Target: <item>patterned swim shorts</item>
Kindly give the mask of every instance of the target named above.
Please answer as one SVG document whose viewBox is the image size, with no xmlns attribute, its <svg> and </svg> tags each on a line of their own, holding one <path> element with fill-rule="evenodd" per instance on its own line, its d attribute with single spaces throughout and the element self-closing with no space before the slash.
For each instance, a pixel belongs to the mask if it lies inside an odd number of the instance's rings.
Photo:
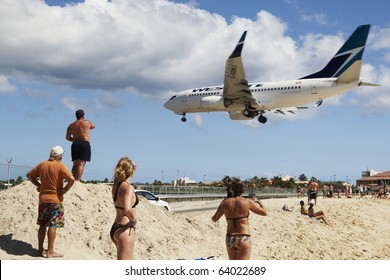
<svg viewBox="0 0 390 280">
<path fill-rule="evenodd" d="M 62 204 L 52 203 L 41 203 L 43 204 L 39 204 L 37 225 L 44 226 L 55 228 L 64 227 L 64 208 Z"/>
</svg>

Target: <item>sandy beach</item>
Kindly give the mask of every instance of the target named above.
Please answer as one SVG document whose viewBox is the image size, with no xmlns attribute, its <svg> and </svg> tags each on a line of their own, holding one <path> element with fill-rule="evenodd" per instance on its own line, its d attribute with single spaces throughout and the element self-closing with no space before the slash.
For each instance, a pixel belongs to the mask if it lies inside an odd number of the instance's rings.
<svg viewBox="0 0 390 280">
<path fill-rule="evenodd" d="M 253 243 L 251 259 L 278 260 L 390 260 L 390 199 L 373 199 L 369 198 L 340 198 L 324 199 L 319 196 L 315 210 L 324 210 L 330 222 L 330 226 L 301 215 L 298 198 L 272 199 L 262 201 L 268 209 L 268 216 L 264 217 L 251 214 L 249 218 Z M 217 223 L 211 222 L 211 217 L 220 201 L 202 201 L 171 203 L 173 211 L 169 212 L 150 204 L 142 198 L 137 210 L 139 221 L 136 231 L 136 245 L 134 258 L 141 260 L 166 260 L 206 258 L 210 256 L 217 256 L 223 260 L 227 258 L 224 242 L 226 222 L 223 218 Z M 64 202 L 66 223 L 64 228 L 58 229 L 55 249 L 64 255 L 64 260 L 109 260 L 116 259 L 116 250 L 108 234 L 113 221 L 115 212 L 112 204 L 110 186 L 102 184 L 82 184 L 77 182 L 71 190 L 66 194 Z M 37 214 L 38 194 L 31 182 L 25 182 L 20 185 L 0 192 L 0 260 L 16 260 L 45 259 L 37 256 Z M 286 212 L 281 209 L 285 204 L 294 208 L 292 212 Z"/>
</svg>

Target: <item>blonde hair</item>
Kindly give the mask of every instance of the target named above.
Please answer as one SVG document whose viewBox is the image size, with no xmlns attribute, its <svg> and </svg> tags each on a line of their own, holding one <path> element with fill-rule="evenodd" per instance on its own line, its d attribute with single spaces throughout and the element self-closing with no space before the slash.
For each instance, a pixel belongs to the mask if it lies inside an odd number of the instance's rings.
<svg viewBox="0 0 390 280">
<path fill-rule="evenodd" d="M 120 158 L 115 168 L 114 173 L 114 178 L 116 178 L 122 181 L 126 180 L 128 178 L 133 176 L 135 169 L 135 164 L 127 157 L 123 157 L 121 158 Z"/>
</svg>

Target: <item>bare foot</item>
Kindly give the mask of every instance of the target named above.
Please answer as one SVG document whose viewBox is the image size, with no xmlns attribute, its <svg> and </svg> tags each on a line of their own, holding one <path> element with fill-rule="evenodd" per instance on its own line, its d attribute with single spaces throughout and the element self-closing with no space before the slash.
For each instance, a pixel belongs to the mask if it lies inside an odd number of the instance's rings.
<svg viewBox="0 0 390 280">
<path fill-rule="evenodd" d="M 47 250 L 46 249 L 42 249 L 42 251 L 40 250 L 38 250 L 38 256 L 43 257 L 47 257 Z"/>
<path fill-rule="evenodd" d="M 63 257 L 63 255 L 55 252 L 54 251 L 51 255 L 48 251 L 46 255 L 48 259 L 49 258 L 59 258 Z"/>
</svg>

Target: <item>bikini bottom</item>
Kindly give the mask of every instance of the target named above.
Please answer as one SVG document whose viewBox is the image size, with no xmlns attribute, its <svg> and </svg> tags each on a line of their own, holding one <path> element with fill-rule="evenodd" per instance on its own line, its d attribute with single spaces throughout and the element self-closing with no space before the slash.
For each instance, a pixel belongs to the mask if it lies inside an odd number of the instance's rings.
<svg viewBox="0 0 390 280">
<path fill-rule="evenodd" d="M 129 223 L 124 225 L 123 224 L 115 223 L 114 223 L 111 228 L 110 232 L 110 236 L 113 241 L 115 241 L 114 239 L 114 235 L 117 230 L 118 232 L 118 230 L 123 228 L 125 230 L 133 228 L 135 229 L 135 227 Z M 130 229 L 129 235 L 131 234 L 131 230 Z"/>
<path fill-rule="evenodd" d="M 251 240 L 250 235 L 246 234 L 227 234 L 226 237 L 225 243 L 228 248 L 235 247 L 240 244 Z"/>
</svg>

